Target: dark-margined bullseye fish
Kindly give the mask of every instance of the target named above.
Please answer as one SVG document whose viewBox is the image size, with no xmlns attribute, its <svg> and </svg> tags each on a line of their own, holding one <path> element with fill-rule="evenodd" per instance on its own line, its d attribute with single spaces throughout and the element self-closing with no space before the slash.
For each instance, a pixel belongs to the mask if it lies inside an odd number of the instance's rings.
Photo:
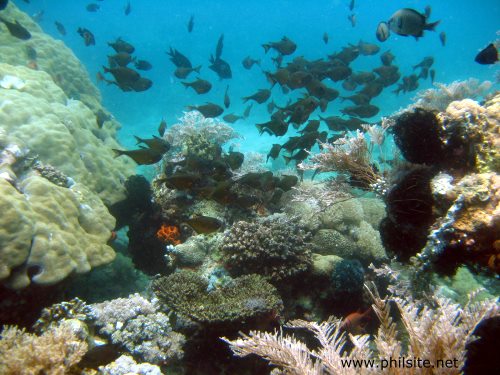
<svg viewBox="0 0 500 375">
<path fill-rule="evenodd" d="M 417 39 L 423 36 L 424 30 L 434 31 L 436 26 L 441 22 L 439 21 L 429 23 L 426 16 L 411 8 L 404 8 L 395 12 L 388 21 L 388 25 L 391 30 L 397 34 L 403 36 L 412 36 Z M 428 14 L 430 14 L 430 10 L 427 10 Z"/>
<path fill-rule="evenodd" d="M 206 103 L 206 104 L 198 106 L 188 106 L 186 107 L 190 110 L 196 110 L 200 112 L 205 118 L 213 118 L 218 116 L 222 114 L 224 110 L 224 109 L 216 104 L 212 103 Z"/>
<path fill-rule="evenodd" d="M 209 81 L 199 78 L 192 82 L 181 82 L 186 88 L 190 87 L 191 88 L 198 94 L 203 94 L 207 93 L 211 90 L 212 86 L 212 85 Z"/>
<path fill-rule="evenodd" d="M 116 158 L 123 155 L 127 156 L 133 160 L 140 165 L 145 165 L 154 164 L 158 162 L 162 159 L 163 153 L 157 151 L 157 150 L 146 148 L 142 148 L 135 150 L 123 150 L 113 149 Z"/>
<path fill-rule="evenodd" d="M 222 226 L 222 222 L 216 218 L 205 216 L 197 216 L 184 221 L 199 234 L 209 234 L 218 231 Z"/>
</svg>

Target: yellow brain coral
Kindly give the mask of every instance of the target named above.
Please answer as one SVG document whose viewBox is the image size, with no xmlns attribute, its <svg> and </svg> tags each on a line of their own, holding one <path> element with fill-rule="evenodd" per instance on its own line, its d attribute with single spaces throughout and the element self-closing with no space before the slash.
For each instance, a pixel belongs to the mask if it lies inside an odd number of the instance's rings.
<svg viewBox="0 0 500 375">
<path fill-rule="evenodd" d="M 82 102 L 68 99 L 62 90 L 55 84 L 47 73 L 0 63 L 0 129 L 4 129 L 0 143 L 7 144 L 13 143 L 28 149 L 43 162 L 52 165 L 78 182 L 83 182 L 109 204 L 116 202 L 124 197 L 123 181 L 133 172 L 132 162 L 124 158 L 115 159 L 111 148 L 121 148 L 114 138 L 114 129 L 99 128 L 94 113 Z M 13 76 L 22 82 L 19 88 L 3 88 L 1 82 Z"/>
<path fill-rule="evenodd" d="M 43 285 L 59 282 L 73 272 L 81 273 L 87 272 L 93 267 L 110 262 L 114 259 L 115 253 L 106 243 L 116 222 L 99 198 L 81 184 L 76 184 L 69 188 L 60 187 L 39 176 L 33 174 L 18 183 L 17 189 L 6 180 L 0 177 L 0 207 L 2 214 L 0 221 L 0 281 L 15 289 L 24 288 L 32 282 Z"/>
</svg>

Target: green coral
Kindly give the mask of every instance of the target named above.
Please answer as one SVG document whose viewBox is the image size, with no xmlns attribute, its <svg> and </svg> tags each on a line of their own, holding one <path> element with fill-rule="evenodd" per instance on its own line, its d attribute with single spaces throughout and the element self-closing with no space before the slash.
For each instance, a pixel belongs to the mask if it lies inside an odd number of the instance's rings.
<svg viewBox="0 0 500 375">
<path fill-rule="evenodd" d="M 208 291 L 208 282 L 200 276 L 191 271 L 182 271 L 155 280 L 152 285 L 154 292 L 163 303 L 177 313 L 202 323 L 217 323 L 243 321 L 250 318 L 255 318 L 278 313 L 282 310 L 282 302 L 275 288 L 262 277 L 257 275 L 248 275 L 237 278 L 216 290 Z"/>
</svg>

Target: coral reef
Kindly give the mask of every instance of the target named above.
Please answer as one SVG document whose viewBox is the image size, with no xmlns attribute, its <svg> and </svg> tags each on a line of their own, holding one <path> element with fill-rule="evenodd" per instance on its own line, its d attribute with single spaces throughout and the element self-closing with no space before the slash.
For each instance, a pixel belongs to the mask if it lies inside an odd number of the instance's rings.
<svg viewBox="0 0 500 375">
<path fill-rule="evenodd" d="M 106 375 L 132 375 L 130 374 L 139 375 L 162 375 L 163 373 L 159 367 L 155 365 L 148 363 L 136 363 L 132 357 L 127 355 L 122 355 L 117 359 L 113 362 L 103 367 L 99 367 L 99 374 Z"/>
<path fill-rule="evenodd" d="M 24 329 L 8 326 L 4 328 L 1 334 L 0 345 L 0 375 L 6 375 L 54 374 L 57 375 L 69 374 L 76 366 L 87 350 L 87 344 L 78 338 L 69 327 L 64 325 L 49 329 L 40 336 L 27 333 Z"/>
<path fill-rule="evenodd" d="M 153 283 L 153 289 L 161 302 L 178 314 L 198 322 L 208 324 L 239 322 L 251 319 L 276 317 L 282 309 L 282 302 L 275 288 L 260 276 L 256 275 L 241 276 L 215 290 L 208 291 L 208 282 L 200 276 L 191 271 L 180 271 L 171 275 L 157 279 Z"/>
<path fill-rule="evenodd" d="M 254 222 L 241 221 L 236 223 L 226 232 L 220 249 L 224 263 L 231 274 L 236 275 L 257 273 L 264 276 L 275 282 L 296 276 L 308 269 L 311 262 L 311 254 L 308 242 L 310 235 L 300 228 L 295 221 L 279 215 L 274 215 Z"/>
<path fill-rule="evenodd" d="M 126 348 L 128 352 L 148 362 L 156 364 L 168 364 L 180 360 L 183 356 L 182 346 L 184 345 L 185 339 L 183 335 L 172 330 L 168 316 L 159 310 L 155 304 L 139 295 L 135 294 L 125 298 L 120 298 L 96 304 L 89 305 L 90 311 L 88 315 L 98 329 L 99 333 L 109 338 L 114 344 L 119 344 Z"/>
<path fill-rule="evenodd" d="M 471 78 L 465 81 L 457 81 L 447 84 L 435 83 L 436 89 L 428 89 L 419 92 L 416 98 L 414 98 L 415 103 L 411 106 L 417 108 L 424 108 L 433 111 L 445 111 L 449 104 L 454 101 L 459 101 L 465 99 L 475 99 L 483 96 L 492 88 L 492 82 L 486 81 L 481 83 L 475 79 Z"/>
<path fill-rule="evenodd" d="M 55 284 L 74 272 L 80 273 L 87 272 L 93 267 L 108 263 L 114 259 L 115 254 L 112 248 L 106 244 L 114 226 L 114 219 L 108 212 L 101 200 L 83 185 L 75 184 L 70 188 L 63 188 L 55 185 L 44 178 L 32 175 L 17 183 L 17 189 L 4 178 L 0 178 L 0 205 L 4 222 L 0 234 L 1 253 L 0 279 L 5 284 L 16 289 L 24 288 L 32 282 L 40 285 Z"/>
<path fill-rule="evenodd" d="M 472 297 L 464 308 L 443 298 L 435 299 L 435 307 L 425 306 L 418 302 L 397 297 L 382 299 L 372 290 L 373 308 L 381 324 L 377 334 L 371 340 L 370 335 L 348 335 L 353 348 L 347 349 L 347 339 L 340 320 L 333 319 L 320 323 L 297 320 L 290 321 L 285 327 L 295 329 L 304 329 L 310 332 L 319 343 L 319 347 L 312 350 L 302 341 L 293 336 L 279 332 L 272 333 L 252 331 L 247 335 L 243 333 L 241 338 L 233 340 L 223 338 L 238 357 L 255 353 L 279 368 L 272 373 L 281 374 L 308 375 L 331 374 L 386 374 L 390 368 L 392 374 L 406 374 L 408 369 L 414 374 L 427 374 L 429 369 L 422 366 L 413 365 L 410 369 L 405 366 L 392 366 L 391 359 L 396 361 L 400 358 L 428 360 L 431 365 L 445 369 L 447 374 L 460 374 L 465 363 L 466 353 L 466 345 L 473 341 L 473 333 L 478 325 L 488 319 L 499 315 L 498 305 L 493 301 L 474 302 Z M 391 301 L 398 307 L 404 329 L 397 326 L 390 314 Z M 347 366 L 346 362 L 355 360 L 365 364 L 367 360 L 374 360 L 374 366 Z"/>
<path fill-rule="evenodd" d="M 123 198 L 124 190 L 122 182 L 132 171 L 132 162 L 115 159 L 111 148 L 120 148 L 114 137 L 114 132 L 104 128 L 98 128 L 94 113 L 80 101 L 68 99 L 62 90 L 56 85 L 48 74 L 42 71 L 35 71 L 27 68 L 0 63 L 0 76 L 10 74 L 23 79 L 26 83 L 22 90 L 10 89 L 0 89 L 0 127 L 5 131 L 0 140 L 0 146 L 15 144 L 21 149 L 29 149 L 31 154 L 44 164 L 48 164 L 78 182 L 84 183 L 107 203 L 113 203 Z"/>
</svg>

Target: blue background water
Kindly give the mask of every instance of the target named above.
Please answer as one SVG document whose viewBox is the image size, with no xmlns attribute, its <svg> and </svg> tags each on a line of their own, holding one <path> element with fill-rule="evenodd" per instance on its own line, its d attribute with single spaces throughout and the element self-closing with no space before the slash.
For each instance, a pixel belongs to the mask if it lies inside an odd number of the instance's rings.
<svg viewBox="0 0 500 375">
<path fill-rule="evenodd" d="M 115 52 L 105 43 L 121 37 L 136 46 L 135 56 L 152 62 L 153 70 L 142 74 L 155 82 L 151 89 L 141 93 L 124 93 L 115 86 L 100 85 L 104 104 L 124 126 L 119 135 L 124 144 L 131 147 L 134 143 L 132 135 L 147 136 L 154 134 L 162 116 L 171 124 L 176 123 L 187 105 L 212 101 L 221 105 L 225 89 L 228 84 L 232 105 L 225 113 L 241 114 L 246 106 L 239 98 L 254 93 L 257 89 L 269 86 L 257 65 L 249 71 L 242 67 L 241 61 L 248 55 L 261 60 L 264 70 L 273 70 L 271 52 L 265 55 L 261 43 L 279 40 L 284 34 L 297 43 L 297 50 L 292 57 L 302 55 L 309 59 L 323 58 L 347 45 L 362 40 L 376 43 L 375 30 L 378 23 L 387 19 L 399 8 L 410 7 L 423 12 L 425 5 L 432 5 L 431 21 L 441 20 L 436 33 L 428 32 L 419 40 L 392 35 L 388 41 L 380 43 L 382 52 L 389 48 L 396 56 L 395 62 L 400 68 L 402 75 L 411 74 L 413 66 L 430 54 L 435 58 L 436 81 L 446 83 L 471 77 L 494 81 L 498 67 L 477 65 L 474 61 L 475 53 L 499 37 L 500 4 L 499 0 L 439 0 L 433 1 L 357 0 L 354 11 L 358 24 L 353 28 L 347 18 L 349 0 L 262 0 L 256 1 L 230 0 L 163 0 L 131 1 L 132 10 L 129 16 L 124 15 L 125 0 L 111 0 L 97 1 L 101 8 L 95 13 L 86 12 L 85 7 L 90 1 L 32 0 L 30 4 L 15 0 L 16 5 L 30 14 L 44 9 L 44 15 L 40 23 L 44 30 L 55 37 L 64 40 L 86 66 L 92 77 L 108 62 L 106 56 Z M 199 96 L 190 89 L 186 90 L 173 74 L 175 68 L 165 53 L 170 45 L 189 57 L 194 66 L 203 65 L 200 76 L 212 82 L 214 87 L 208 94 Z M 276 143 L 276 137 L 259 136 L 254 124 L 267 121 L 269 117 L 265 105 L 254 105 L 251 115 L 247 120 L 235 124 L 236 129 L 246 137 L 241 149 L 267 153 L 270 143 Z M 217 41 L 222 32 L 225 36 L 222 58 L 230 63 L 233 71 L 233 79 L 220 81 L 215 73 L 208 69 L 208 57 L 214 52 Z M 371 102 L 381 107 L 380 116 L 389 114 L 409 104 L 415 92 L 397 96 L 392 93 L 395 84 Z M 380 65 L 379 55 L 359 58 L 351 64 L 353 71 L 371 69 Z M 81 38 L 76 32 L 78 27 L 86 27 L 95 34 L 96 46 L 85 47 Z M 338 110 L 350 104 L 342 103 L 337 99 L 330 104 L 326 115 L 338 115 Z M 285 105 L 286 99 L 277 85 L 273 90 L 273 98 L 279 105 Z M 56 19 L 64 24 L 68 33 L 64 38 L 57 31 L 54 24 Z M 438 37 L 441 30 L 447 33 L 447 45 L 442 47 Z M 192 33 L 187 32 L 187 21 L 194 14 L 195 25 Z M 330 35 L 330 41 L 326 46 L 322 39 L 324 31 Z M 420 82 L 420 89 L 432 87 L 428 80 Z M 341 82 L 327 84 L 338 89 Z M 187 80 L 194 81 L 194 73 Z"/>
</svg>

